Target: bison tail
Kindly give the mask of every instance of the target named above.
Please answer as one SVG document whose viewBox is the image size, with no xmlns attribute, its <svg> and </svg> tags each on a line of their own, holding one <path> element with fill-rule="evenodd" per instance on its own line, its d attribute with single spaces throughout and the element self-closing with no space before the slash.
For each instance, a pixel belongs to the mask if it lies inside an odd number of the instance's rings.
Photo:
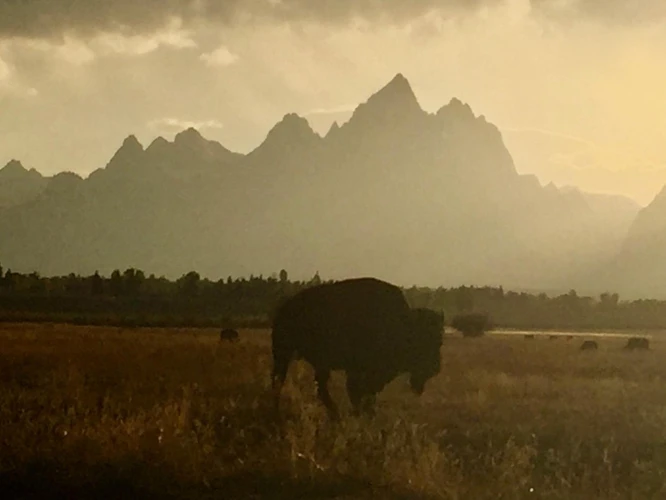
<svg viewBox="0 0 666 500">
<path fill-rule="evenodd" d="M 276 356 L 274 351 L 272 378 L 272 388 L 275 410 L 278 411 L 281 392 L 287 375 L 290 357 L 286 356 Z"/>
<path fill-rule="evenodd" d="M 288 341 L 288 336 L 280 333 L 284 330 L 277 325 L 274 325 L 272 336 L 272 352 L 273 356 L 272 385 L 274 404 L 277 411 L 278 408 L 281 391 L 287 375 L 289 364 L 293 354 L 293 349 Z"/>
</svg>

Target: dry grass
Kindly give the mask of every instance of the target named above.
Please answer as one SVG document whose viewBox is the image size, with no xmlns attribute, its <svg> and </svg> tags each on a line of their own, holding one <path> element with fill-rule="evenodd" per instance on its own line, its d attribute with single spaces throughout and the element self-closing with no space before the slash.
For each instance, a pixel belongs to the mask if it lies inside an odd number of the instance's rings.
<svg viewBox="0 0 666 500">
<path fill-rule="evenodd" d="M 339 424 L 330 423 L 315 398 L 311 370 L 301 362 L 292 366 L 279 418 L 272 412 L 269 391 L 270 352 L 268 331 L 242 330 L 240 344 L 219 344 L 216 330 L 95 328 L 60 325 L 4 325 L 0 326 L 0 490 L 5 498 L 291 498 L 612 499 L 666 498 L 666 364 L 662 362 L 666 347 L 655 337 L 650 352 L 624 352 L 622 339 L 601 339 L 599 352 L 578 352 L 580 341 L 523 340 L 521 336 L 494 336 L 478 339 L 446 338 L 442 351 L 443 368 L 420 399 L 410 394 L 404 378 L 392 382 L 381 395 L 375 418 L 346 418 Z M 343 399 L 342 376 L 334 378 L 334 397 Z"/>
</svg>

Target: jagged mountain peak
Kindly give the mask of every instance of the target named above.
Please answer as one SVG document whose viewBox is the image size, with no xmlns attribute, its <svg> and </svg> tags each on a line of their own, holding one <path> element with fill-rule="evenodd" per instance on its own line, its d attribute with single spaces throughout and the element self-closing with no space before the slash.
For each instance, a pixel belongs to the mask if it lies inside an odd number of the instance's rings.
<svg viewBox="0 0 666 500">
<path fill-rule="evenodd" d="M 397 73 L 391 80 L 388 84 L 387 84 L 379 91 L 375 95 L 382 93 L 392 93 L 396 95 L 412 96 L 416 99 L 415 95 L 407 78 L 401 73 Z"/>
<path fill-rule="evenodd" d="M 21 162 L 15 159 L 11 159 L 0 171 L 6 174 L 11 173 L 23 172 L 27 172 L 27 169 L 23 166 Z"/>
<path fill-rule="evenodd" d="M 295 113 L 286 113 L 281 120 L 273 129 L 280 127 L 286 127 L 295 128 L 312 131 L 312 130 L 307 119 Z"/>
<path fill-rule="evenodd" d="M 332 135 L 329 131 L 328 137 L 332 136 L 337 140 L 357 142 L 370 134 L 383 142 L 390 141 L 413 130 L 421 129 L 427 120 L 428 115 L 421 107 L 408 81 L 402 74 L 398 73 L 390 82 L 372 95 L 364 102 L 357 106 L 350 119 L 341 126 L 339 131 L 334 129 Z"/>
<path fill-rule="evenodd" d="M 263 149 L 268 146 L 279 145 L 287 145 L 292 146 L 300 143 L 307 142 L 313 139 L 320 139 L 319 135 L 314 132 L 309 123 L 305 118 L 295 113 L 287 113 L 269 132 L 266 138 L 259 148 Z"/>
<path fill-rule="evenodd" d="M 441 119 L 447 119 L 459 121 L 461 120 L 470 121 L 477 119 L 470 105 L 461 101 L 460 99 L 453 97 L 448 104 L 443 106 L 437 111 L 436 116 Z M 484 116 L 483 121 L 486 121 Z"/>
<path fill-rule="evenodd" d="M 11 159 L 4 167 L 0 168 L 0 179 L 7 180 L 14 180 L 43 179 L 44 177 L 38 171 L 33 168 L 29 170 L 24 167 L 21 162 L 15 159 Z"/>
<path fill-rule="evenodd" d="M 116 159 L 134 157 L 144 152 L 143 146 L 138 140 L 135 135 L 132 134 L 125 138 L 121 146 L 114 156 L 111 161 L 112 163 Z"/>
<path fill-rule="evenodd" d="M 48 179 L 33 168 L 29 170 L 24 167 L 20 161 L 13 159 L 0 169 L 0 208 L 17 205 L 35 198 L 41 193 Z"/>
<path fill-rule="evenodd" d="M 137 163 L 144 152 L 144 149 L 142 145 L 138 140 L 135 135 L 130 135 L 125 138 L 120 148 L 116 152 L 106 167 L 111 167 L 117 165 L 125 165 Z"/>
<path fill-rule="evenodd" d="M 326 137 L 330 137 L 335 134 L 340 130 L 340 127 L 337 121 L 334 121 L 331 125 L 328 131 L 325 136 Z"/>
<path fill-rule="evenodd" d="M 447 126 L 441 127 L 436 117 L 422 110 L 407 79 L 400 73 L 357 108 L 352 119 L 343 125 L 332 124 L 324 140 L 314 132 L 305 118 L 293 113 L 286 114 L 269 131 L 263 144 L 250 157 L 224 151 L 219 143 L 206 139 L 195 129 L 182 130 L 172 141 L 159 137 L 145 150 L 134 135 L 126 138 L 109 168 L 94 172 L 85 182 L 63 175 L 54 180 L 49 192 L 62 185 L 64 194 L 36 204 L 12 219 L 0 212 L 1 234 L 12 234 L 12 238 L 0 238 L 0 254 L 27 269 L 55 273 L 133 267 L 178 277 L 194 267 L 205 276 L 260 272 L 287 266 L 302 274 L 314 266 L 326 265 L 326 275 L 383 274 L 397 282 L 439 281 L 439 285 L 499 283 L 539 286 L 562 283 L 576 270 L 569 263 L 583 267 L 596 248 L 587 218 L 560 196 L 548 196 L 536 177 L 518 176 L 501 138 L 470 106 L 454 98 L 438 112 Z M 598 241 L 604 252 L 616 242 L 603 231 Z"/>
<path fill-rule="evenodd" d="M 409 82 L 402 73 L 397 73 L 391 81 L 373 95 L 369 100 L 377 100 L 390 99 L 393 101 L 398 101 L 411 104 L 415 103 L 418 104 L 417 99 Z"/>
<path fill-rule="evenodd" d="M 174 144 L 181 145 L 194 146 L 202 144 L 208 142 L 201 134 L 199 131 L 192 127 L 190 127 L 180 132 L 175 136 L 174 140 Z"/>
<path fill-rule="evenodd" d="M 399 72 L 391 81 L 374 94 L 364 103 L 357 107 L 350 121 L 359 120 L 361 116 L 370 117 L 377 117 L 381 119 L 393 118 L 398 119 L 405 119 L 418 114 L 425 114 L 420 106 L 408 80 Z"/>
<path fill-rule="evenodd" d="M 173 173 L 178 172 L 177 176 L 186 175 L 186 171 L 198 171 L 213 164 L 225 164 L 233 162 L 239 155 L 228 150 L 218 142 L 204 138 L 197 129 L 191 127 L 178 133 L 172 143 L 161 136 L 155 139 L 146 150 L 147 163 L 162 170 L 166 169 Z"/>
<path fill-rule="evenodd" d="M 160 150 L 164 148 L 169 146 L 170 144 L 168 140 L 161 136 L 157 136 L 146 149 L 147 152 L 152 152 L 156 150 Z"/>
<path fill-rule="evenodd" d="M 177 148 L 181 148 L 198 151 L 212 156 L 227 157 L 234 154 L 217 141 L 211 140 L 204 137 L 197 129 L 191 127 L 175 135 L 174 144 Z"/>
<path fill-rule="evenodd" d="M 121 148 L 128 151 L 132 151 L 134 150 L 142 152 L 144 149 L 141 143 L 140 143 L 135 135 L 132 134 L 125 138 L 122 144 Z"/>
</svg>

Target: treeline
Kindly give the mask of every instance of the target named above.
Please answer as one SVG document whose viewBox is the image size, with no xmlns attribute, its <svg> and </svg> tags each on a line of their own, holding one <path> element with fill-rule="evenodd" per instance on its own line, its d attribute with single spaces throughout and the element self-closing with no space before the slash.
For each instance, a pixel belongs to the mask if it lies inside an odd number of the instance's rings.
<svg viewBox="0 0 666 500">
<path fill-rule="evenodd" d="M 174 281 L 153 275 L 147 276 L 140 270 L 130 268 L 122 272 L 116 269 L 109 278 L 96 273 L 90 276 L 71 275 L 56 277 L 42 277 L 38 273 L 20 274 L 7 270 L 4 274 L 0 266 L 0 321 L 63 321 L 81 324 L 136 326 L 265 326 L 269 324 L 271 313 L 282 299 L 302 289 L 322 282 L 317 273 L 310 281 L 290 281 L 286 271 L 266 278 L 262 276 L 213 281 L 203 278 L 196 272 L 190 272 Z"/>
<path fill-rule="evenodd" d="M 22 274 L 0 268 L 0 321 L 36 321 L 135 326 L 210 326 L 261 327 L 268 326 L 273 312 L 280 301 L 302 289 L 323 282 L 318 274 L 306 281 L 291 281 L 285 269 L 268 277 L 229 278 L 213 281 L 203 278 L 197 272 L 190 272 L 174 281 L 153 275 L 147 276 L 138 269 L 116 270 L 108 278 L 97 273 L 90 276 L 71 275 L 56 277 L 43 277 L 36 273 Z M 495 326 L 504 328 L 541 329 L 651 329 L 666 328 L 666 301 L 649 300 L 621 301 L 617 294 L 605 293 L 598 297 L 580 296 L 573 290 L 568 293 L 552 297 L 542 294 L 505 292 L 502 287 L 478 287 L 438 288 L 410 287 L 403 290 L 410 305 L 444 311 L 448 324 L 456 314 L 468 312 L 484 312 L 489 314 Z"/>
</svg>

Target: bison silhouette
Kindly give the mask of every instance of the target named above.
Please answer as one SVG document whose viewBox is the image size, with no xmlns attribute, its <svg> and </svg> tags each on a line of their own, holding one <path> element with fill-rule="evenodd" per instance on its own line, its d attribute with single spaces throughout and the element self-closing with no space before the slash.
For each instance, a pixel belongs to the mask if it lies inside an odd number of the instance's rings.
<svg viewBox="0 0 666 500">
<path fill-rule="evenodd" d="M 598 345 L 596 341 L 590 340 L 585 340 L 582 344 L 580 348 L 580 350 L 596 350 L 598 349 Z"/>
<path fill-rule="evenodd" d="M 229 328 L 226 328 L 221 330 L 220 335 L 220 341 L 238 342 L 239 340 L 239 334 L 237 330 Z"/>
<path fill-rule="evenodd" d="M 424 309 L 410 309 L 400 289 L 392 284 L 372 278 L 358 278 L 320 285 L 303 290 L 286 301 L 277 309 L 272 328 L 273 384 L 276 409 L 278 407 L 280 394 L 291 360 L 297 358 L 307 360 L 314 369 L 318 396 L 333 418 L 338 418 L 338 411 L 328 391 L 328 383 L 331 371 L 342 370 L 347 373 L 346 389 L 354 412 L 372 411 L 375 398 L 385 385 L 401 373 L 409 373 L 411 386 L 414 392 L 421 395 L 427 381 L 440 371 L 440 351 L 444 321 L 443 315 Z"/>
<path fill-rule="evenodd" d="M 649 350 L 649 339 L 645 337 L 632 337 L 628 339 L 628 340 L 626 345 L 624 349 L 629 350 L 637 350 L 635 349 Z"/>
</svg>

